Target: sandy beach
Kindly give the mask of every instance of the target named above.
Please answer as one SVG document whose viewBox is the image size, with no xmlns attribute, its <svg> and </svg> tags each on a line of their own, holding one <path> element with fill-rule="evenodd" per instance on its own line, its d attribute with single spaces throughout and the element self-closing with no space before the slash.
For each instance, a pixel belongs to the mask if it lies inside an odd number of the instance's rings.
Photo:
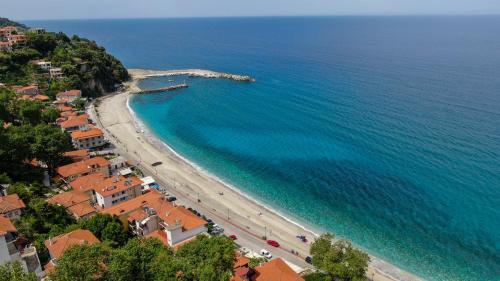
<svg viewBox="0 0 500 281">
<path fill-rule="evenodd" d="M 140 169 L 147 174 L 151 174 L 163 185 L 167 187 L 170 193 L 176 195 L 181 203 L 194 208 L 207 216 L 212 218 L 227 230 L 237 234 L 239 243 L 255 251 L 265 248 L 271 250 L 275 256 L 280 256 L 301 267 L 309 267 L 303 260 L 308 254 L 310 244 L 299 241 L 295 236 L 299 234 L 305 234 L 311 241 L 316 234 L 304 228 L 274 211 L 260 204 L 231 186 L 226 184 L 188 161 L 150 134 L 147 130 L 143 130 L 128 107 L 127 103 L 130 96 L 140 90 L 137 85 L 138 80 L 152 76 L 173 75 L 191 75 L 207 77 L 232 79 L 246 81 L 249 77 L 196 69 L 160 71 L 142 70 L 128 70 L 134 79 L 125 84 L 125 89 L 121 92 L 101 98 L 95 107 L 91 107 L 90 112 L 97 125 L 104 129 L 106 137 L 113 143 L 120 154 L 139 163 Z M 373 256 L 368 275 L 370 279 L 381 281 L 392 280 L 420 280 L 419 278 Z M 265 235 L 269 239 L 278 240 L 282 246 L 278 249 L 271 248 L 260 238 Z M 162 164 L 154 168 L 150 164 L 161 160 Z M 292 249 L 300 255 L 291 254 Z"/>
</svg>

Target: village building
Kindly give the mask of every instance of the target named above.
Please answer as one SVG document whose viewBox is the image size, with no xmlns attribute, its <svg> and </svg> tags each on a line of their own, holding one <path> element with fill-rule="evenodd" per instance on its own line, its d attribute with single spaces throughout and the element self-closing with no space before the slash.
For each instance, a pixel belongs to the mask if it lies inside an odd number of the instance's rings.
<svg viewBox="0 0 500 281">
<path fill-rule="evenodd" d="M 71 214 L 77 219 L 88 218 L 95 214 L 97 211 L 93 206 L 91 200 L 91 196 L 85 193 L 73 190 L 74 191 L 64 192 L 56 195 L 46 200 L 49 203 L 62 206 Z"/>
<path fill-rule="evenodd" d="M 5 26 L 0 28 L 0 39 L 3 40 L 8 40 L 9 36 L 10 36 L 15 32 L 17 32 L 17 27 L 15 26 Z"/>
<path fill-rule="evenodd" d="M 254 268 L 254 272 L 250 278 L 245 280 L 258 281 L 273 281 L 277 280 L 286 281 L 304 281 L 304 279 L 289 266 L 282 258 L 277 258 Z"/>
<path fill-rule="evenodd" d="M 22 45 L 22 46 L 26 43 L 27 39 L 27 37 L 23 34 L 11 34 L 7 36 L 7 40 L 13 44 L 14 45 Z"/>
<path fill-rule="evenodd" d="M 11 52 L 12 50 L 12 42 L 7 41 L 3 42 L 5 41 L 0 41 L 0 51 L 7 52 Z"/>
<path fill-rule="evenodd" d="M 108 177 L 99 172 L 95 172 L 97 173 L 92 173 L 78 178 L 74 180 L 69 183 L 70 187 L 75 191 L 84 193 L 86 194 L 95 200 L 95 193 L 94 189 L 97 184 L 97 183 L 102 182 Z"/>
<path fill-rule="evenodd" d="M 57 93 L 56 98 L 59 101 L 73 102 L 78 99 L 82 97 L 82 92 L 79 90 L 70 90 L 66 91 Z"/>
<path fill-rule="evenodd" d="M 35 96 L 39 94 L 40 93 L 37 85 L 30 85 L 28 86 L 13 86 L 12 88 L 15 92 L 17 94 L 22 96 L 24 95 Z"/>
<path fill-rule="evenodd" d="M 61 78 L 63 77 L 63 73 L 62 68 L 51 67 L 49 70 L 49 74 L 50 78 L 56 79 Z"/>
<path fill-rule="evenodd" d="M 20 262 L 25 271 L 35 273 L 38 277 L 42 277 L 43 273 L 38 255 L 35 247 L 29 245 L 29 242 L 24 239 L 19 239 L 18 231 L 13 224 L 10 219 L 0 214 L 0 265 L 4 265 L 7 263 L 16 262 L 16 261 Z"/>
<path fill-rule="evenodd" d="M 77 229 L 71 232 L 47 239 L 44 243 L 48 251 L 50 256 L 50 260 L 45 266 L 45 271 L 47 272 L 54 268 L 57 264 L 58 259 L 63 256 L 64 252 L 71 247 L 77 245 L 93 245 L 101 242 L 95 237 L 93 233 L 88 230 Z"/>
<path fill-rule="evenodd" d="M 90 158 L 89 150 L 87 149 L 82 149 L 78 150 L 76 150 L 65 152 L 63 155 L 66 157 L 72 158 L 70 159 L 74 162 L 75 162 Z"/>
<path fill-rule="evenodd" d="M 108 208 L 137 197 L 142 195 L 142 190 L 141 186 L 142 182 L 136 177 L 132 177 L 126 178 L 122 176 L 113 176 L 95 184 L 93 187 L 95 193 L 96 203 L 102 208 Z"/>
<path fill-rule="evenodd" d="M 72 142 L 74 147 L 78 149 L 92 149 L 96 148 L 101 147 L 106 144 L 102 130 L 98 128 L 91 128 L 86 130 L 80 130 L 71 132 L 71 136 Z"/>
<path fill-rule="evenodd" d="M 131 200 L 103 210 L 102 213 L 118 216 L 121 220 L 129 226 L 133 233 L 139 236 L 159 238 L 164 244 L 172 247 L 176 247 L 193 239 L 198 235 L 207 232 L 206 221 L 200 218 L 182 206 L 175 205 L 174 203 L 166 201 L 163 195 L 159 192 L 153 189 L 151 191 Z"/>
<path fill-rule="evenodd" d="M 26 207 L 24 203 L 19 197 L 17 194 L 9 194 L 11 195 L 1 196 L 0 199 L 0 215 L 4 215 L 11 220 L 15 220 L 19 219 L 21 215 L 24 208 Z"/>
<path fill-rule="evenodd" d="M 109 160 L 110 162 L 111 172 L 113 175 L 119 173 L 117 172 L 127 167 L 127 161 L 124 157 L 120 156 L 118 156 Z"/>
<path fill-rule="evenodd" d="M 48 72 L 52 67 L 52 65 L 50 61 L 37 61 L 36 64 L 41 70 Z"/>
<path fill-rule="evenodd" d="M 68 117 L 67 121 L 61 123 L 60 126 L 63 130 L 64 131 L 68 132 L 79 131 L 83 131 L 88 130 L 89 126 L 89 119 L 88 121 L 89 116 L 86 114 L 81 114 L 83 115 L 72 116 Z"/>
<path fill-rule="evenodd" d="M 56 169 L 58 174 L 67 182 L 70 182 L 80 177 L 88 175 L 92 173 L 98 172 L 102 174 L 106 177 L 110 177 L 110 172 L 109 161 L 104 158 L 100 157 L 95 157 L 93 158 L 85 159 L 81 161 L 66 165 L 60 167 Z"/>
</svg>

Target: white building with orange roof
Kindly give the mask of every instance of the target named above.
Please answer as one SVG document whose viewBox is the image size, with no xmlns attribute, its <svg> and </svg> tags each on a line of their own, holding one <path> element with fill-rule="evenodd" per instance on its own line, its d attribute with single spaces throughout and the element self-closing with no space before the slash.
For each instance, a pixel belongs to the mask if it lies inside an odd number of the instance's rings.
<svg viewBox="0 0 500 281">
<path fill-rule="evenodd" d="M 69 116 L 67 120 L 61 123 L 60 122 L 60 126 L 63 130 L 64 131 L 68 132 L 79 131 L 84 131 L 89 129 L 89 117 L 86 113 L 81 115 L 73 116 Z"/>
<path fill-rule="evenodd" d="M 136 177 L 132 177 L 126 178 L 122 176 L 115 176 L 96 183 L 93 187 L 95 194 L 95 198 L 98 205 L 102 208 L 107 208 L 121 203 L 137 197 L 142 195 L 142 181 Z"/>
<path fill-rule="evenodd" d="M 104 180 L 108 177 L 99 172 L 95 172 L 97 173 L 92 173 L 85 176 L 80 177 L 70 182 L 69 184 L 73 190 L 80 192 L 86 193 L 87 194 L 93 198 L 95 198 L 95 194 L 94 189 L 97 183 L 104 181 Z"/>
<path fill-rule="evenodd" d="M 102 213 L 118 216 L 122 221 L 127 222 L 132 231 L 137 235 L 148 237 L 157 237 L 166 245 L 173 247 L 177 246 L 193 239 L 199 235 L 207 232 L 206 221 L 200 218 L 182 206 L 175 205 L 174 203 L 166 201 L 162 194 L 155 190 L 151 191 L 131 200 L 103 210 Z"/>
<path fill-rule="evenodd" d="M 72 102 L 82 97 L 82 93 L 81 90 L 67 90 L 69 91 L 60 92 L 56 94 L 56 99 L 59 101 L 63 101 Z"/>
<path fill-rule="evenodd" d="M 22 96 L 25 95 L 34 96 L 39 94 L 39 90 L 37 85 L 29 85 L 27 86 L 13 86 L 12 88 L 15 92 L 17 94 Z"/>
<path fill-rule="evenodd" d="M 104 137 L 104 134 L 101 129 L 97 128 L 92 128 L 85 130 L 80 130 L 71 132 L 71 136 L 72 142 L 75 148 L 80 149 L 91 149 L 100 147 L 106 144 Z"/>
<path fill-rule="evenodd" d="M 38 256 L 35 247 L 27 244 L 24 239 L 19 239 L 18 231 L 13 224 L 10 219 L 0 214 L 0 265 L 16 261 L 20 262 L 25 271 L 30 272 L 34 272 L 38 277 L 42 277 L 42 270 Z"/>
<path fill-rule="evenodd" d="M 50 256 L 50 260 L 45 266 L 45 270 L 51 269 L 57 265 L 57 260 L 62 257 L 65 251 L 71 247 L 77 245 L 93 245 L 101 242 L 95 237 L 93 233 L 88 230 L 77 229 L 71 232 L 47 239 L 44 243 L 48 251 Z"/>
<path fill-rule="evenodd" d="M 110 177 L 110 165 L 109 161 L 104 158 L 100 157 L 95 157 L 93 158 L 85 159 L 81 161 L 59 167 L 56 169 L 58 174 L 65 180 L 68 182 L 70 182 L 80 177 L 88 175 L 92 173 L 98 172 L 102 174 L 106 177 Z"/>
<path fill-rule="evenodd" d="M 20 218 L 22 213 L 22 210 L 26 207 L 24 203 L 19 197 L 17 194 L 9 194 L 11 195 L 1 196 L 0 199 L 0 215 L 4 215 L 8 218 L 12 220 L 16 220 Z"/>
</svg>

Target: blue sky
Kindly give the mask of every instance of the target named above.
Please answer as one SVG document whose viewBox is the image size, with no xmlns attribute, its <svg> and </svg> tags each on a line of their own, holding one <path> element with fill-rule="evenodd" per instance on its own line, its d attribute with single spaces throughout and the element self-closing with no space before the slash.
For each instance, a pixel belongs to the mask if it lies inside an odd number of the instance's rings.
<svg viewBox="0 0 500 281">
<path fill-rule="evenodd" d="M 229 16 L 259 16 L 282 15 L 395 15 L 448 14 L 500 14 L 500 0 L 0 0 L 0 16 L 19 20 L 36 19 L 68 19 L 91 18 L 133 18 L 156 17 L 196 17 Z"/>
</svg>

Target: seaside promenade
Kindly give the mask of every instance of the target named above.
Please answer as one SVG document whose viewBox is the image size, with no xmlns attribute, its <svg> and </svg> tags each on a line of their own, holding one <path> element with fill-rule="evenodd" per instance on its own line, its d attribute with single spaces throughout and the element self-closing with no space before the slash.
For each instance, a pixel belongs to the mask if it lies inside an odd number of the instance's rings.
<svg viewBox="0 0 500 281">
<path fill-rule="evenodd" d="M 309 251 L 309 244 L 314 239 L 315 234 L 309 231 L 224 184 L 216 178 L 202 171 L 193 165 L 147 133 L 138 128 L 135 120 L 127 106 L 127 101 L 131 94 L 140 91 L 137 85 L 138 80 L 151 76 L 184 74 L 209 77 L 228 78 L 227 76 L 205 76 L 217 73 L 203 70 L 182 70 L 157 72 L 142 70 L 131 70 L 133 79 L 126 83 L 124 92 L 107 96 L 101 99 L 97 107 L 92 106 L 89 112 L 96 121 L 98 126 L 104 129 L 105 135 L 114 145 L 118 153 L 137 162 L 139 167 L 145 174 L 153 175 L 162 186 L 167 188 L 169 193 L 177 197 L 180 203 L 194 209 L 212 219 L 218 224 L 225 228 L 227 235 L 235 234 L 238 238 L 237 243 L 256 252 L 263 248 L 271 251 L 274 257 L 281 257 L 305 269 L 311 266 L 303 261 Z M 369 269 L 368 278 L 379 281 L 400 280 L 419 280 L 418 278 L 398 268 L 372 256 L 372 261 Z M 270 247 L 262 238 L 277 240 L 281 244 L 281 248 Z M 295 238 L 296 234 L 305 234 L 310 242 L 304 243 Z M 155 162 L 163 162 L 155 167 L 150 165 Z M 292 250 L 298 253 L 292 255 Z"/>
</svg>

